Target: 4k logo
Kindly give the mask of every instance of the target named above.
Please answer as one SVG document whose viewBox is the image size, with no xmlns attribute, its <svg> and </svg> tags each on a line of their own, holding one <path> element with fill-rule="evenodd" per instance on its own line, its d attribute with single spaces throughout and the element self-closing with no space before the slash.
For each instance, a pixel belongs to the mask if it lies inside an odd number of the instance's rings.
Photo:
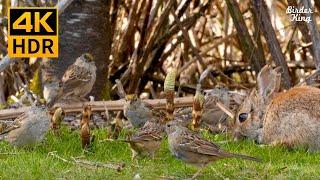
<svg viewBox="0 0 320 180">
<path fill-rule="evenodd" d="M 10 8 L 8 15 L 9 19 L 8 24 L 8 53 L 10 57 L 48 57 L 52 58 L 54 57 L 58 57 L 58 14 L 56 8 L 20 8 Z"/>
</svg>

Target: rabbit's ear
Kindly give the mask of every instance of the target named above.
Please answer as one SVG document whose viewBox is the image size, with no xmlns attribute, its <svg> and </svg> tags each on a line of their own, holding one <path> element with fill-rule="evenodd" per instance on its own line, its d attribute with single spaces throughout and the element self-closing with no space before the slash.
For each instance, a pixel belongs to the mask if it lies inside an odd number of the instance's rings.
<svg viewBox="0 0 320 180">
<path fill-rule="evenodd" d="M 248 96 L 247 99 L 249 99 L 250 105 L 251 103 L 250 107 L 250 109 L 253 104 L 255 106 L 258 105 L 260 101 L 258 100 L 261 100 L 258 93 L 256 89 L 253 89 Z"/>
<path fill-rule="evenodd" d="M 257 77 L 258 89 L 259 94 L 263 99 L 264 101 L 268 101 L 268 99 L 272 97 L 274 94 L 280 90 L 281 74 L 282 68 L 280 67 L 278 67 L 274 69 L 272 69 L 272 67 L 268 65 L 265 65 L 261 70 L 258 75 Z"/>
</svg>

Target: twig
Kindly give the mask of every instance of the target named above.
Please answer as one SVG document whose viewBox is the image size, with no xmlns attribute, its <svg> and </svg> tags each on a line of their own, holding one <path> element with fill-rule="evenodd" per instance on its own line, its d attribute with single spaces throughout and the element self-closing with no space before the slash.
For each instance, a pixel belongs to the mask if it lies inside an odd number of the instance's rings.
<svg viewBox="0 0 320 180">
<path fill-rule="evenodd" d="M 48 156 L 51 156 L 64 162 L 70 164 L 75 164 L 77 165 L 86 167 L 91 168 L 95 168 L 100 167 L 114 169 L 118 171 L 118 172 L 122 171 L 125 166 L 125 164 L 123 163 L 114 164 L 108 163 L 110 164 L 104 164 L 100 162 L 93 162 L 84 160 L 80 160 L 76 158 L 72 157 L 71 157 L 73 161 L 68 161 L 70 160 L 65 159 L 55 153 L 58 151 L 53 151 L 48 153 Z"/>
<path fill-rule="evenodd" d="M 73 162 L 65 159 L 56 154 L 57 151 L 52 151 L 54 152 L 49 152 L 48 155 L 49 157 L 49 155 L 54 157 L 55 158 L 60 160 L 66 163 L 73 164 L 75 164 Z"/>
<path fill-rule="evenodd" d="M 224 112 L 232 119 L 234 119 L 235 115 L 234 112 L 233 112 L 227 107 L 222 103 L 218 101 L 216 103 L 217 107 L 218 107 Z"/>
<path fill-rule="evenodd" d="M 51 156 L 64 162 L 69 164 L 73 164 L 86 167 L 93 168 L 101 167 L 106 168 L 114 169 L 118 171 L 119 173 L 125 166 L 125 164 L 124 163 L 110 164 L 112 163 L 106 164 L 99 162 L 92 162 L 84 160 L 80 160 L 76 158 L 72 157 L 71 157 L 73 161 L 68 160 L 56 154 L 56 151 L 53 151 L 48 153 L 48 156 Z"/>
<path fill-rule="evenodd" d="M 306 13 L 305 15 L 310 18 L 310 22 L 307 23 L 307 25 L 311 35 L 312 45 L 314 54 L 313 55 L 314 60 L 317 69 L 320 69 L 320 36 L 315 19 L 313 15 L 313 13 Z M 306 9 L 314 9 L 310 6 L 312 6 L 310 0 L 301 0 L 302 3 Z M 313 11 L 314 13 L 314 10 Z"/>
<path fill-rule="evenodd" d="M 123 170 L 125 166 L 125 164 L 123 163 L 114 163 L 116 164 L 109 163 L 107 164 L 99 162 L 95 162 L 84 160 L 80 160 L 76 158 L 72 157 L 73 160 L 76 164 L 88 167 L 95 168 L 99 167 L 113 169 L 117 170 L 119 172 Z"/>
<path fill-rule="evenodd" d="M 193 53 L 196 57 L 198 61 L 201 65 L 202 66 L 201 69 L 198 70 L 202 73 L 204 68 L 206 67 L 204 66 L 206 66 L 202 57 L 199 52 L 199 48 L 196 48 L 192 43 L 190 39 L 190 35 L 189 37 L 188 33 L 181 23 L 181 22 L 173 10 L 172 11 L 171 13 L 174 17 L 175 21 L 182 32 L 182 34 L 185 39 L 185 43 L 187 43 L 191 49 Z"/>
<path fill-rule="evenodd" d="M 155 89 L 154 90 L 153 85 L 149 80 L 148 84 L 150 93 L 152 98 L 155 99 L 157 98 L 157 95 Z"/>
<path fill-rule="evenodd" d="M 268 45 L 270 54 L 272 56 L 273 60 L 277 66 L 281 66 L 283 68 L 283 72 L 281 73 L 281 77 L 282 81 L 281 86 L 285 89 L 289 89 L 292 85 L 292 83 L 287 63 L 286 62 L 285 57 L 281 50 L 280 44 L 277 38 L 276 33 L 273 28 L 271 23 L 270 16 L 268 12 L 267 7 L 264 1 L 260 0 L 254 0 L 256 1 L 252 1 L 254 13 L 256 14 L 258 22 L 261 27 L 264 36 Z"/>
<path fill-rule="evenodd" d="M 125 98 L 126 94 L 124 90 L 123 86 L 120 80 L 118 79 L 114 80 L 116 81 L 118 91 L 117 91 L 120 98 Z"/>
<path fill-rule="evenodd" d="M 247 61 L 250 61 L 254 71 L 259 72 L 261 68 L 262 68 L 264 64 L 261 60 L 263 58 L 259 58 L 259 54 L 256 51 L 257 48 L 254 43 L 250 36 L 249 31 L 246 25 L 245 20 L 240 10 L 239 3 L 235 0 L 225 0 L 226 4 L 228 8 L 231 18 L 232 17 L 235 28 L 237 31 L 238 40 L 239 44 L 240 45 L 244 56 Z"/>
</svg>

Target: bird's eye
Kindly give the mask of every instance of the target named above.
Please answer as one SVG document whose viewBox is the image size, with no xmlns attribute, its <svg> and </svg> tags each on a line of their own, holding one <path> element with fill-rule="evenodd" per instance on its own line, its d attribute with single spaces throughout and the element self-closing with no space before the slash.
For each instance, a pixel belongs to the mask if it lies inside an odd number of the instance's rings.
<svg viewBox="0 0 320 180">
<path fill-rule="evenodd" d="M 167 127 L 170 127 L 172 125 L 168 124 Z"/>
<path fill-rule="evenodd" d="M 248 117 L 248 113 L 241 113 L 239 116 L 239 120 L 241 123 L 245 121 L 245 119 L 246 121 Z"/>
</svg>

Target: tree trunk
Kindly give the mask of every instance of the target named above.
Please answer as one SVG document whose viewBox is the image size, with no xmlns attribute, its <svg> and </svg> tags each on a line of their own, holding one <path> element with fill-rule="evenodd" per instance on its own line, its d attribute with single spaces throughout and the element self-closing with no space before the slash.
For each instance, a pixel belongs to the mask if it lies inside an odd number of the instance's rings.
<svg viewBox="0 0 320 180">
<path fill-rule="evenodd" d="M 110 1 L 96 0 L 94 1 L 75 1 L 67 7 L 64 13 L 59 16 L 59 57 L 60 58 L 48 61 L 44 64 L 49 64 L 50 68 L 44 68 L 45 70 L 44 74 L 51 74 L 53 79 L 61 79 L 67 67 L 71 65 L 82 53 L 91 53 L 94 57 L 95 63 L 97 67 L 97 77 L 96 82 L 90 94 L 96 97 L 96 99 L 101 99 L 101 94 L 107 82 L 107 69 L 109 61 L 109 57 L 111 50 L 111 34 L 109 18 L 109 10 Z M 47 78 L 43 77 L 44 81 Z"/>
</svg>

